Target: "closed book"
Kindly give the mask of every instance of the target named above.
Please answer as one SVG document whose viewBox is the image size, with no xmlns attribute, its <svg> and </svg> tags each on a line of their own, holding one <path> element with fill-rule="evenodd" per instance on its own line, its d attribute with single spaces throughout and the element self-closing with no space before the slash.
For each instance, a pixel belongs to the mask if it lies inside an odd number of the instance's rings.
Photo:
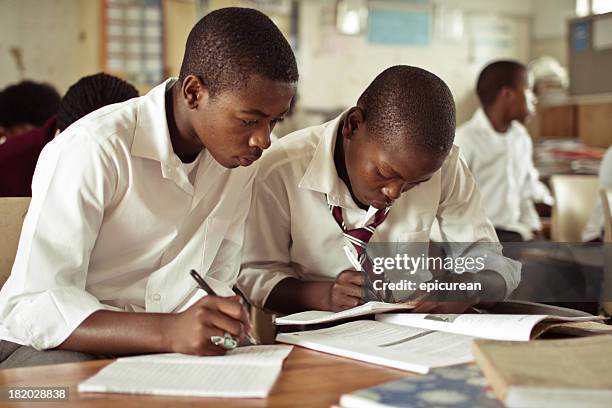
<svg viewBox="0 0 612 408">
<path fill-rule="evenodd" d="M 342 395 L 340 402 L 341 408 L 414 408 L 437 407 L 472 408 L 502 408 L 492 391 L 486 387 L 486 381 L 478 367 L 472 364 L 434 369 L 429 375 L 408 377 Z"/>
<path fill-rule="evenodd" d="M 612 406 L 612 336 L 602 335 L 592 337 L 562 340 L 539 340 L 531 342 L 523 342 L 480 340 L 475 340 L 473 344 L 473 355 L 499 399 L 509 408 L 554 408 L 595 407 L 608 408 Z"/>
</svg>

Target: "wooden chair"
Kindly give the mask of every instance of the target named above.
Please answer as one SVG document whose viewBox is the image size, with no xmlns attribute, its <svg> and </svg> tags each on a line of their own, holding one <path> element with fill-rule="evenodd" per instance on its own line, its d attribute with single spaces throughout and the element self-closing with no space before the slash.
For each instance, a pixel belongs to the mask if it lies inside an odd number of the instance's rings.
<svg viewBox="0 0 612 408">
<path fill-rule="evenodd" d="M 601 308 L 602 312 L 609 316 L 612 316 L 612 189 L 603 189 L 601 192 L 602 207 L 604 214 L 604 242 L 607 244 L 604 247 L 604 275 L 602 291 L 602 297 Z"/>
<path fill-rule="evenodd" d="M 596 176 L 584 175 L 553 175 L 550 179 L 551 188 L 555 197 L 555 204 L 553 207 L 551 221 L 551 240 L 558 242 L 581 242 L 581 234 L 589 219 L 596 202 L 597 193 L 599 189 L 598 180 Z"/>
<path fill-rule="evenodd" d="M 599 193 L 601 194 L 602 206 L 604 214 L 604 241 L 607 243 L 612 243 L 612 189 L 604 189 Z"/>
<path fill-rule="evenodd" d="M 10 274 L 11 270 L 16 254 L 19 239 L 24 218 L 30 203 L 31 197 L 0 197 L 0 289 L 4 284 Z"/>
</svg>

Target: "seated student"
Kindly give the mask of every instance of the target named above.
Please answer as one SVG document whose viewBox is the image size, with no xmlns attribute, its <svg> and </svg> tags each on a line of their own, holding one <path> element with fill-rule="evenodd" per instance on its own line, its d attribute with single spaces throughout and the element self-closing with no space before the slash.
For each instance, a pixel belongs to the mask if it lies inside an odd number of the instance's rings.
<svg viewBox="0 0 612 408">
<path fill-rule="evenodd" d="M 549 191 L 538 179 L 538 173 L 534 166 L 532 156 L 532 141 L 527 131 L 522 124 L 534 113 L 535 97 L 531 91 L 526 68 L 522 64 L 512 61 L 497 61 L 485 67 L 478 78 L 477 93 L 482 106 L 469 121 L 457 129 L 455 142 L 460 148 L 460 153 L 472 172 L 482 196 L 482 203 L 489 218 L 495 227 L 500 241 L 505 242 L 530 240 L 541 231 L 541 224 L 533 202 L 540 201 L 550 205 L 553 199 Z"/>
<path fill-rule="evenodd" d="M 262 160 L 253 185 L 252 205 L 247 221 L 241 270 L 238 280 L 239 288 L 254 305 L 276 312 L 287 313 L 311 309 L 337 311 L 356 306 L 362 301 L 363 273 L 354 271 L 342 247 L 348 243 L 365 244 L 352 236 L 352 229 L 371 234 L 370 243 L 428 242 L 432 225 L 437 219 L 443 237 L 447 242 L 468 243 L 468 247 L 484 242 L 493 243 L 489 261 L 497 258 L 494 272 L 486 262 L 482 272 L 456 275 L 457 280 L 481 282 L 486 290 L 483 297 L 502 299 L 516 287 L 519 281 L 520 265 L 503 257 L 493 229 L 480 205 L 480 198 L 474 182 L 453 144 L 455 125 L 455 108 L 451 92 L 440 78 L 422 69 L 408 66 L 394 66 L 379 74 L 361 96 L 355 106 L 328 123 L 294 132 L 277 142 Z M 427 301 L 426 297 L 417 303 L 417 311 L 461 312 L 470 305 Z M 469 255 L 468 250 L 454 255 Z"/>
<path fill-rule="evenodd" d="M 60 96 L 56 90 L 50 85 L 27 80 L 16 84 L 8 86 L 0 92 L 0 145 L 1 145 L 12 138 L 35 128 L 43 126 L 47 120 L 56 114 L 60 101 Z"/>
<path fill-rule="evenodd" d="M 91 112 L 109 104 L 121 102 L 138 96 L 138 91 L 129 83 L 119 78 L 103 73 L 84 77 L 71 86 L 61 100 L 57 114 L 48 119 L 42 127 L 36 128 L 11 139 L 0 146 L 0 197 L 31 197 L 31 184 L 37 160 L 44 146 L 54 138 L 57 133 L 64 130 L 75 121 Z"/>
<path fill-rule="evenodd" d="M 215 356 L 226 352 L 210 338 L 228 333 L 242 339 L 250 324 L 240 297 L 205 296 L 188 273 L 192 269 L 228 288 L 234 285 L 238 271 L 244 221 L 247 214 L 254 168 L 231 169 L 252 164 L 270 144 L 269 132 L 288 108 L 298 80 L 296 61 L 289 44 L 271 20 L 259 11 L 243 8 L 225 8 L 210 13 L 197 22 L 189 34 L 179 78 L 171 78 L 141 97 L 100 109 L 74 123 L 43 149 L 33 179 L 33 197 L 25 220 L 12 273 L 0 295 L 0 367 L 92 359 L 95 355 L 170 352 Z"/>
<path fill-rule="evenodd" d="M 603 233 L 605 221 L 603 205 L 598 191 L 598 196 L 596 200 L 596 204 L 589 220 L 582 234 L 582 238 L 583 242 L 598 241 L 603 241 Z M 612 147 L 609 147 L 601 163 L 599 171 L 599 185 L 601 189 L 612 189 Z"/>
</svg>

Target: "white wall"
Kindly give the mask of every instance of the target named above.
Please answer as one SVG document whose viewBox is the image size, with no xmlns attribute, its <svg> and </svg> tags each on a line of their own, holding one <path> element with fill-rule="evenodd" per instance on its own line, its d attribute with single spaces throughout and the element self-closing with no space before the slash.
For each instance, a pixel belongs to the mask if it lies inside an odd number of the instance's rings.
<svg viewBox="0 0 612 408">
<path fill-rule="evenodd" d="M 564 66 L 568 67 L 568 45 L 567 41 L 568 29 L 568 20 L 575 17 L 575 8 L 576 0 L 538 0 L 534 2 L 533 15 L 532 38 L 532 58 L 547 55 L 555 57 Z"/>
<path fill-rule="evenodd" d="M 425 48 L 410 46 L 388 46 L 368 43 L 366 34 L 354 37 L 335 34 L 333 28 L 334 2 L 322 0 L 301 1 L 300 16 L 300 38 L 299 61 L 301 77 L 299 87 L 301 109 L 336 109 L 354 105 L 359 95 L 377 74 L 387 67 L 398 64 L 414 65 L 430 70 L 446 81 L 454 94 L 458 110 L 458 122 L 461 123 L 470 117 L 478 103 L 473 91 L 478 73 L 487 61 L 473 59 L 473 48 L 479 37 L 472 38 L 467 33 L 460 41 L 451 41 L 434 38 L 432 44 Z M 508 35 L 514 46 L 498 55 L 490 55 L 490 59 L 503 58 L 514 58 L 526 63 L 530 57 L 530 36 L 532 1 L 524 0 L 444 0 L 439 3 L 448 8 L 462 9 L 467 28 L 475 31 L 483 29 L 476 24 L 469 24 L 470 18 L 498 22 L 510 31 Z M 392 8 L 394 2 L 387 2 Z"/>
<path fill-rule="evenodd" d="M 85 22 L 97 23 L 97 17 L 90 20 L 83 18 L 83 6 L 95 5 L 98 1 L 60 0 L 47 1 L 33 0 L 0 0 L 0 88 L 23 79 L 51 82 L 62 93 L 81 76 L 81 72 L 93 63 L 93 69 L 97 68 L 98 51 L 85 52 L 84 47 L 91 49 L 91 41 L 96 41 L 86 35 L 92 27 L 83 27 Z M 12 50 L 21 55 L 22 69 L 20 68 Z M 93 32 L 97 32 L 93 26 Z"/>
</svg>

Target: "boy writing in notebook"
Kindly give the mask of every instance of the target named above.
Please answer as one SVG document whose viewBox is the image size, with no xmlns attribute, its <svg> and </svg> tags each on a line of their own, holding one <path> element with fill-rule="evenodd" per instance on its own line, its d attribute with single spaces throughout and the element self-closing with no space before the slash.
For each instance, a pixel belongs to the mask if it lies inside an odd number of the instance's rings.
<svg viewBox="0 0 612 408">
<path fill-rule="evenodd" d="M 0 332 L 3 366 L 90 359 L 93 355 L 174 352 L 202 355 L 219 355 L 225 351 L 211 340 L 229 333 L 242 340 L 249 325 L 246 311 L 238 297 L 205 296 L 188 273 L 192 268 L 209 280 L 210 286 L 232 287 L 238 274 L 244 220 L 248 210 L 253 170 L 249 167 L 270 144 L 269 132 L 289 108 L 298 76 L 294 54 L 282 34 L 269 18 L 253 9 L 226 8 L 208 14 L 193 27 L 188 39 L 179 79 L 171 78 L 144 96 L 98 110 L 72 125 L 42 151 L 33 181 L 33 198 L 24 223 L 13 271 L 0 295 Z"/>
<path fill-rule="evenodd" d="M 535 111 L 535 97 L 532 92 L 527 70 L 522 64 L 512 61 L 496 61 L 485 67 L 479 76 L 477 84 L 477 93 L 482 106 L 469 121 L 457 129 L 455 142 L 460 148 L 461 155 L 472 172 L 482 196 L 482 203 L 488 216 L 495 228 L 501 242 L 517 242 L 530 240 L 540 235 L 541 224 L 533 202 L 543 202 L 550 205 L 554 201 L 547 188 L 538 180 L 539 176 L 533 162 L 533 148 L 531 138 L 523 125 Z"/>
<path fill-rule="evenodd" d="M 443 238 L 447 241 L 463 243 L 491 243 L 492 249 L 483 271 L 451 277 L 466 282 L 481 282 L 489 299 L 503 299 L 517 286 L 521 269 L 515 262 L 502 257 L 493 228 L 485 216 L 475 184 L 453 143 L 455 128 L 455 108 L 451 93 L 442 80 L 425 70 L 408 66 L 396 66 L 383 71 L 362 94 L 356 105 L 331 122 L 298 131 L 282 139 L 262 159 L 253 187 L 252 207 L 247 222 L 239 287 L 254 305 L 276 312 L 289 313 L 305 310 L 339 311 L 361 304 L 364 287 L 364 274 L 356 271 L 343 251 L 344 246 L 364 247 L 371 243 L 428 242 L 432 225 L 437 220 Z M 416 311 L 462 312 L 472 302 L 437 302 L 431 297 L 419 296 Z"/>
</svg>

